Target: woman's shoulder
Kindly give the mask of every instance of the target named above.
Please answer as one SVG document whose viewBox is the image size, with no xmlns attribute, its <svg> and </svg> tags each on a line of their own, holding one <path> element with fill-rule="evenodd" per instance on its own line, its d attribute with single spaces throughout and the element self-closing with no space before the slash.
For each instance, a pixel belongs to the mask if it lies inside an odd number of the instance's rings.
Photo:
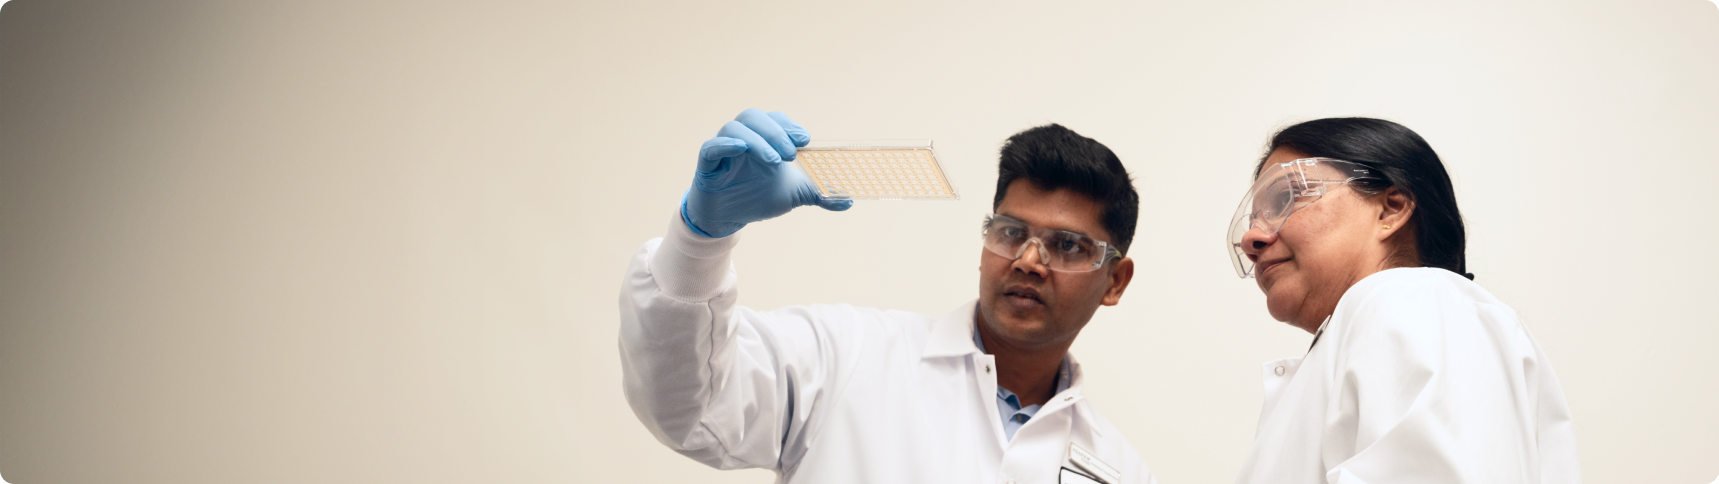
<svg viewBox="0 0 1719 484">
<path fill-rule="evenodd" d="M 1489 333 L 1521 331 L 1522 327 L 1514 310 L 1494 297 L 1490 292 L 1472 281 L 1445 269 L 1421 268 L 1399 268 L 1378 272 L 1356 283 L 1344 294 L 1335 311 L 1334 320 L 1342 320 L 1345 331 L 1383 335 L 1409 333 L 1431 336 L 1435 334 L 1448 334 L 1457 327 L 1490 327 Z"/>
<path fill-rule="evenodd" d="M 1442 268 L 1416 267 L 1390 269 L 1373 274 L 1359 281 L 1346 291 L 1339 303 L 1339 307 L 1353 298 L 1356 302 L 1387 303 L 1440 302 L 1447 303 L 1467 302 L 1485 305 L 1503 305 L 1490 292 L 1467 278 Z"/>
</svg>

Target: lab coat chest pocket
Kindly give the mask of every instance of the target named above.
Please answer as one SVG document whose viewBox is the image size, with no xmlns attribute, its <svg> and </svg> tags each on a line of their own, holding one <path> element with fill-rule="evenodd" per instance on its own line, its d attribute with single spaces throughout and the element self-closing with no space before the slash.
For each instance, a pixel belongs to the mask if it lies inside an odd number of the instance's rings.
<svg viewBox="0 0 1719 484">
<path fill-rule="evenodd" d="M 1092 477 L 1066 467 L 1060 469 L 1058 484 L 1107 484 L 1097 480 Z"/>
<path fill-rule="evenodd" d="M 1072 432 L 1072 408 L 1056 408 L 1052 405 L 1048 405 L 1019 429 L 1006 447 L 1001 476 L 1005 482 L 1012 480 L 1019 483 L 1044 482 L 1057 482 L 1059 470 L 1066 465 L 1066 451 Z"/>
</svg>

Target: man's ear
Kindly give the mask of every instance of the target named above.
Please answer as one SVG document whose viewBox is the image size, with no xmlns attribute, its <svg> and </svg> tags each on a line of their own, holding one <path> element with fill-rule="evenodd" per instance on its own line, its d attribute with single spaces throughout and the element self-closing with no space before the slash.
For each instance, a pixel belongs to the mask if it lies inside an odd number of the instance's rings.
<svg viewBox="0 0 1719 484">
<path fill-rule="evenodd" d="M 1109 286 L 1100 304 L 1107 306 L 1113 306 L 1119 303 L 1121 297 L 1132 278 L 1134 271 L 1132 258 L 1125 258 L 1115 261 L 1115 267 L 1110 271 L 1108 279 Z"/>
<path fill-rule="evenodd" d="M 1395 186 L 1391 186 L 1378 196 L 1381 205 L 1378 220 L 1379 224 L 1377 239 L 1382 240 L 1390 237 L 1398 231 L 1404 228 L 1415 211 L 1416 205 L 1414 201 L 1407 192 Z"/>
</svg>

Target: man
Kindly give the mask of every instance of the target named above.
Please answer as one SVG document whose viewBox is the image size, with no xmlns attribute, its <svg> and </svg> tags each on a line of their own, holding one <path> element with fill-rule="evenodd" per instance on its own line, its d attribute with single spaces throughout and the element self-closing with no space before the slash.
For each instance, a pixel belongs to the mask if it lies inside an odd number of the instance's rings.
<svg viewBox="0 0 1719 484">
<path fill-rule="evenodd" d="M 784 114 L 746 110 L 701 147 L 695 179 L 665 237 L 647 242 L 633 259 L 620 296 L 624 392 L 635 413 L 661 443 L 718 469 L 770 468 L 787 483 L 1054 483 L 1059 482 L 1152 483 L 1147 467 L 1119 432 L 1083 399 L 1081 370 L 1066 350 L 1100 305 L 1116 305 L 1132 276 L 1133 262 L 1124 256 L 1135 227 L 1139 198 L 1118 158 L 1104 145 L 1054 124 L 1017 133 L 1003 146 L 993 215 L 987 220 L 978 300 L 967 302 L 942 318 L 841 305 L 788 307 L 764 313 L 736 305 L 737 287 L 729 257 L 743 225 L 777 216 L 803 204 L 844 211 L 853 202 L 825 199 L 789 162 L 811 137 Z"/>
</svg>

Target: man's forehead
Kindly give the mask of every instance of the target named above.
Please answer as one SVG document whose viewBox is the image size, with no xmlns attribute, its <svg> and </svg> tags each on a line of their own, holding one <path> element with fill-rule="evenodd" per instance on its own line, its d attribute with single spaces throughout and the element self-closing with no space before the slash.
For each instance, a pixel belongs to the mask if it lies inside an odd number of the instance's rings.
<svg viewBox="0 0 1719 484">
<path fill-rule="evenodd" d="M 1002 201 L 995 212 L 1038 227 L 1075 232 L 1098 238 L 1108 238 L 1109 234 L 1103 227 L 1101 219 L 1103 206 L 1090 197 L 1066 188 L 1044 191 L 1021 179 L 1011 184 Z"/>
</svg>

